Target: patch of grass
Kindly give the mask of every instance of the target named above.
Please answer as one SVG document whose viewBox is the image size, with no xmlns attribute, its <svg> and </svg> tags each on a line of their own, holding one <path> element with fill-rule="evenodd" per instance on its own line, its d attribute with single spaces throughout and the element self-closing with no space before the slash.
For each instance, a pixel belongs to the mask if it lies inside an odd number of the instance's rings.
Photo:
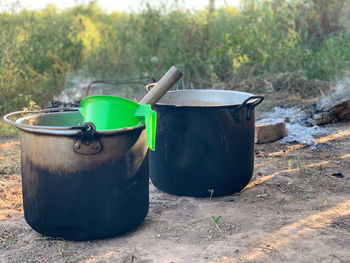
<svg viewBox="0 0 350 263">
<path fill-rule="evenodd" d="M 19 135 L 19 132 L 17 128 L 9 124 L 3 120 L 0 120 L 0 137 L 15 137 Z"/>
<path fill-rule="evenodd" d="M 0 247 L 6 248 L 10 246 L 12 244 L 17 242 L 17 240 L 15 239 L 11 239 L 7 240 L 0 237 Z"/>
<path fill-rule="evenodd" d="M 20 169 L 20 157 L 19 142 L 17 141 L 10 141 L 8 142 L 0 143 L 0 176 L 5 176 L 14 174 L 19 173 Z"/>
<path fill-rule="evenodd" d="M 0 234 L 0 248 L 7 248 L 13 244 L 17 242 L 17 237 L 12 233 L 6 230 L 1 233 Z"/>
</svg>

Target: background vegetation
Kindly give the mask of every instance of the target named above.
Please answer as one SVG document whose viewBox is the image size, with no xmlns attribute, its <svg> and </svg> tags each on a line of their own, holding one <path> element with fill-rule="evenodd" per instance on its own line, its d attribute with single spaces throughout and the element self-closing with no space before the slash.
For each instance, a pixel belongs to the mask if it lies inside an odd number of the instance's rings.
<svg viewBox="0 0 350 263">
<path fill-rule="evenodd" d="M 228 88 L 243 80 L 256 77 L 285 76 L 296 74 L 299 78 L 330 81 L 343 77 L 350 65 L 350 5 L 348 0 L 242 0 L 242 6 L 238 9 L 231 7 L 214 10 L 205 9 L 193 12 L 179 8 L 167 10 L 163 7 L 156 8 L 146 5 L 142 12 L 130 14 L 119 12 L 105 13 L 93 2 L 65 10 L 59 10 L 54 6 L 49 6 L 43 11 L 0 12 L 0 115 L 8 112 L 35 105 L 46 107 L 49 100 L 67 86 L 70 79 L 75 76 L 88 79 L 112 79 L 117 80 L 152 76 L 157 79 L 166 72 L 171 65 L 175 65 L 184 72 L 185 76 L 180 86 L 184 88 L 209 88 L 218 83 L 226 83 Z M 254 85 L 249 88 L 254 92 Z"/>
</svg>

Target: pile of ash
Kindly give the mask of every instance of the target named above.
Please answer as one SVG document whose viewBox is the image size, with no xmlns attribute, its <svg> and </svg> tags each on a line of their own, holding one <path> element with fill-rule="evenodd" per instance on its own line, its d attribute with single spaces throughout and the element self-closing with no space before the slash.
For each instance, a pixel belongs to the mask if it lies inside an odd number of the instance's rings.
<svg viewBox="0 0 350 263">
<path fill-rule="evenodd" d="M 279 141 L 282 143 L 304 143 L 310 145 L 315 145 L 315 138 L 335 133 L 337 131 L 333 128 L 333 124 L 337 122 L 343 122 L 350 121 L 350 80 L 338 84 L 334 90 L 325 95 L 318 101 L 311 105 L 305 105 L 298 107 L 285 108 L 281 107 L 275 107 L 273 112 L 271 112 L 264 118 L 258 121 L 257 124 L 276 122 L 276 120 L 280 120 L 284 121 L 288 135 Z"/>
<path fill-rule="evenodd" d="M 272 123 L 278 120 L 284 120 L 287 131 L 287 136 L 280 140 L 281 143 L 304 143 L 310 145 L 315 145 L 315 138 L 322 136 L 331 134 L 337 132 L 329 125 L 323 126 L 313 125 L 312 113 L 304 108 L 295 107 L 289 108 L 275 107 L 273 112 L 270 113 L 268 117 L 257 121 L 257 124 L 266 123 Z"/>
</svg>

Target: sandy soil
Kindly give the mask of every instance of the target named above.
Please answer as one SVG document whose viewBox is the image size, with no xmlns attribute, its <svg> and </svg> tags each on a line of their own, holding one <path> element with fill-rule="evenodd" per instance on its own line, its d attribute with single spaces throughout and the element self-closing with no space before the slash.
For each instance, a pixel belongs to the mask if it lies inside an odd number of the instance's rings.
<svg viewBox="0 0 350 263">
<path fill-rule="evenodd" d="M 33 230 L 24 221 L 22 206 L 20 169 L 19 165 L 20 151 L 18 138 L 0 141 L 0 262 L 87 262 L 91 263 L 104 262 L 168 263 L 213 262 L 338 262 L 350 262 L 350 123 L 335 124 L 339 133 L 318 139 L 319 147 L 312 148 L 301 145 L 282 145 L 278 142 L 256 146 L 255 172 L 250 183 L 241 193 L 230 196 L 215 198 L 201 198 L 180 197 L 167 194 L 157 190 L 150 182 L 150 198 L 149 213 L 142 225 L 132 232 L 112 239 L 86 242 L 72 242 L 44 237 Z M 212 220 L 213 216 L 217 218 L 221 215 L 216 227 Z M 335 173 L 341 173 L 343 178 L 335 177 Z"/>
</svg>

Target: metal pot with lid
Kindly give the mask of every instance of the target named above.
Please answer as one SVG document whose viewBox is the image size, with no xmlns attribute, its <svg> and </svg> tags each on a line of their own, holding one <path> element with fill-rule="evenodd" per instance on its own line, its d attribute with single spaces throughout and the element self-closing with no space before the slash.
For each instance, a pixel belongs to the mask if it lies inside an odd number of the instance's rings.
<svg viewBox="0 0 350 263">
<path fill-rule="evenodd" d="M 254 159 L 255 108 L 263 101 L 263 97 L 244 92 L 224 90 L 174 90 L 167 93 L 153 108 L 157 113 L 156 152 L 150 152 L 150 177 L 154 185 L 161 190 L 171 194 L 200 197 L 217 196 L 229 195 L 242 190 L 249 182 L 253 173 Z"/>
</svg>

